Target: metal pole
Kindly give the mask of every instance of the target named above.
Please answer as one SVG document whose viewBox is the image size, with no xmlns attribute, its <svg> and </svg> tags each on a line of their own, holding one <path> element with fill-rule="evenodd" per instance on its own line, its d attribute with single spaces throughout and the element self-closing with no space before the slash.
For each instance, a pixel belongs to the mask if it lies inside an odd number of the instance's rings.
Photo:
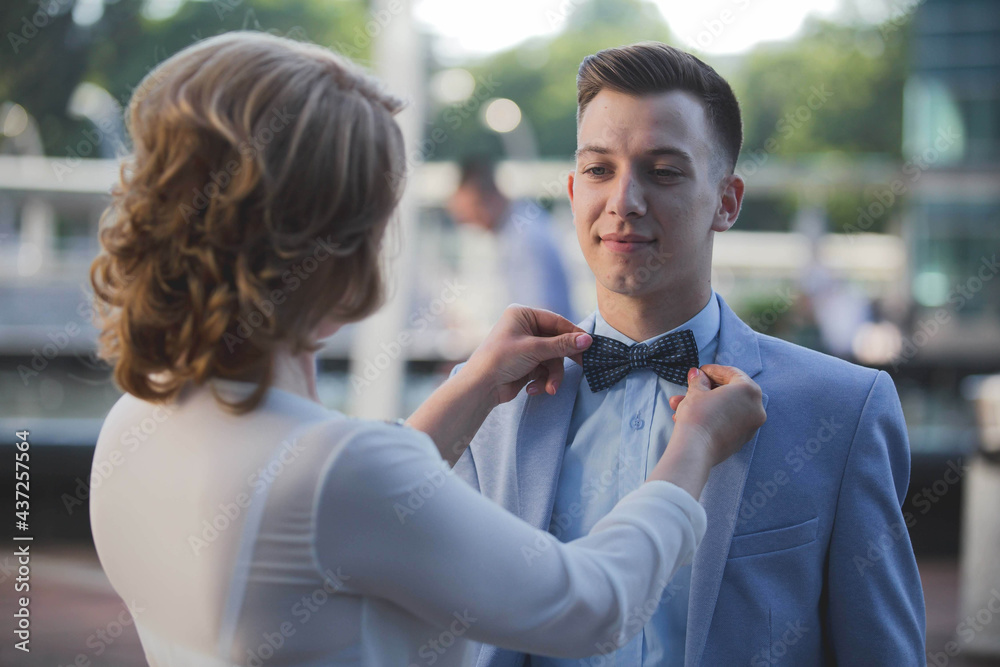
<svg viewBox="0 0 1000 667">
<path fill-rule="evenodd" d="M 398 254 L 393 255 L 388 276 L 388 300 L 380 311 L 354 327 L 349 369 L 350 413 L 357 417 L 371 419 L 392 419 L 400 416 L 402 393 L 405 381 L 408 347 L 400 344 L 398 335 L 402 331 L 411 296 L 408 289 L 415 266 L 413 250 L 417 219 L 416 197 L 412 185 L 413 155 L 420 142 L 425 108 L 423 55 L 419 37 L 413 25 L 411 0 L 375 0 L 368 27 L 380 26 L 372 44 L 376 72 L 393 93 L 407 100 L 409 106 L 397 116 L 407 147 L 407 166 L 411 177 L 397 212 L 396 231 L 391 233 L 386 245 L 391 250 L 398 247 Z"/>
</svg>

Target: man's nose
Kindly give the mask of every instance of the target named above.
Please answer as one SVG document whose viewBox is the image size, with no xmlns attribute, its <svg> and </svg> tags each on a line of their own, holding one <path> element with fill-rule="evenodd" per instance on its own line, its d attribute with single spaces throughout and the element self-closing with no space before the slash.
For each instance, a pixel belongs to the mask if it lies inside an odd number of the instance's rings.
<svg viewBox="0 0 1000 667">
<path fill-rule="evenodd" d="M 645 195 L 642 184 L 634 173 L 630 170 L 625 170 L 620 173 L 614 184 L 613 190 L 607 202 L 606 212 L 621 218 L 642 217 L 646 212 L 646 206 Z"/>
</svg>

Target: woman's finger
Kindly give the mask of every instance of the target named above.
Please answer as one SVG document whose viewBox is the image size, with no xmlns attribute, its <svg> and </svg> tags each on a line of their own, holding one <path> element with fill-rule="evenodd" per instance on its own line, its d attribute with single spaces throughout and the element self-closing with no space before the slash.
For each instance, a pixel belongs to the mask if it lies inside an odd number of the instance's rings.
<svg viewBox="0 0 1000 667">
<path fill-rule="evenodd" d="M 582 363 L 582 353 L 592 342 L 592 336 L 586 333 L 573 332 L 551 337 L 534 337 L 528 340 L 526 347 L 529 355 L 542 362 L 552 359 L 560 359 L 564 357 L 569 357 L 578 363 Z"/>
<path fill-rule="evenodd" d="M 548 371 L 544 365 L 538 365 L 527 375 L 527 385 L 526 390 L 529 395 L 534 395 L 544 391 L 546 380 L 548 376 Z"/>
<path fill-rule="evenodd" d="M 668 402 L 672 410 L 676 411 L 679 405 L 685 397 L 685 395 L 679 395 L 673 396 L 668 399 Z"/>
<path fill-rule="evenodd" d="M 550 394 L 554 395 L 562 381 L 564 372 L 562 358 L 546 360 L 543 364 L 547 371 L 547 379 L 545 387 L 545 391 Z"/>
<path fill-rule="evenodd" d="M 711 389 L 711 383 L 707 374 L 699 369 L 692 367 L 688 372 L 688 394 L 698 391 L 707 391 Z"/>
<path fill-rule="evenodd" d="M 751 380 L 741 369 L 731 366 L 727 366 L 715 364 L 708 364 L 701 366 L 701 370 L 714 382 L 719 385 L 729 384 Z"/>
<path fill-rule="evenodd" d="M 579 333 L 586 333 L 580 328 L 565 318 L 551 311 L 537 308 L 530 308 L 524 307 L 525 313 L 532 325 L 532 333 L 537 336 L 557 336 L 562 334 Z"/>
</svg>

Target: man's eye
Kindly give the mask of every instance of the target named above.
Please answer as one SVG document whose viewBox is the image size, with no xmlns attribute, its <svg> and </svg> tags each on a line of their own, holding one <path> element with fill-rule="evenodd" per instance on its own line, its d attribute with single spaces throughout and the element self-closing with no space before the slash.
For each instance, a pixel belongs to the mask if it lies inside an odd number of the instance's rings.
<svg viewBox="0 0 1000 667">
<path fill-rule="evenodd" d="M 681 173 L 671 169 L 654 169 L 653 172 L 656 177 L 661 178 L 670 178 L 679 177 Z"/>
<path fill-rule="evenodd" d="M 605 167 L 598 166 L 594 166 L 585 170 L 585 173 L 588 173 L 594 176 L 601 176 L 606 175 L 607 171 Z"/>
</svg>

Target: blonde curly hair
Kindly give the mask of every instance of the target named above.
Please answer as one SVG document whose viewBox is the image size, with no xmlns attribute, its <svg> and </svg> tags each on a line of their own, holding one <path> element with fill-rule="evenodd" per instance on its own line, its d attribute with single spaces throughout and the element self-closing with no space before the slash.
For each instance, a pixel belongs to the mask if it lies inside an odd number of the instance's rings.
<svg viewBox="0 0 1000 667">
<path fill-rule="evenodd" d="M 90 268 L 99 336 L 99 355 L 113 364 L 114 379 L 122 390 L 153 403 L 173 401 L 189 380 L 202 385 L 210 376 L 256 382 L 256 390 L 243 401 L 229 404 L 213 389 L 216 399 L 236 415 L 255 409 L 273 380 L 272 357 L 277 344 L 290 344 L 293 353 L 319 349 L 308 337 L 327 317 L 339 322 L 357 321 L 374 312 L 385 298 L 380 252 L 385 229 L 401 194 L 406 168 L 402 135 L 394 117 L 403 103 L 352 62 L 320 47 L 262 33 L 234 32 L 203 40 L 168 59 L 142 79 L 129 104 L 127 122 L 134 146 L 100 223 L 101 252 Z"/>
</svg>

